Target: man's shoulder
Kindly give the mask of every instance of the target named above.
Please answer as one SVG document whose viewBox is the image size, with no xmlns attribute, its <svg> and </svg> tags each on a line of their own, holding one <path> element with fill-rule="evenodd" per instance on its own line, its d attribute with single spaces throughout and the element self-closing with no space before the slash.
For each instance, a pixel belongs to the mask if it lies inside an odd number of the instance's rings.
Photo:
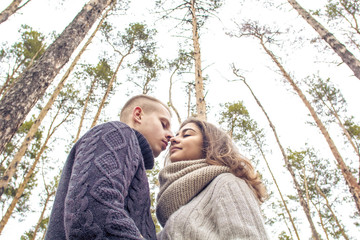
<svg viewBox="0 0 360 240">
<path fill-rule="evenodd" d="M 98 125 L 94 127 L 88 131 L 87 135 L 99 132 L 103 134 L 107 133 L 108 132 L 118 132 L 124 135 L 129 136 L 135 136 L 133 129 L 126 124 L 122 122 L 118 121 L 112 121 L 104 123 Z"/>
<path fill-rule="evenodd" d="M 97 125 L 91 129 L 86 133 L 84 135 L 78 142 L 87 141 L 89 141 L 89 139 L 94 139 L 94 138 L 98 139 L 101 138 L 104 142 L 104 138 L 105 138 L 110 141 L 118 139 L 120 139 L 124 142 L 131 142 L 136 139 L 136 135 L 133 129 L 126 124 L 122 122 L 118 121 L 112 121 L 108 122 Z"/>
<path fill-rule="evenodd" d="M 110 122 L 106 122 L 98 125 L 93 128 L 94 129 L 124 129 L 131 130 L 131 128 L 126 124 L 122 122 L 118 121 L 108 121 Z"/>
</svg>

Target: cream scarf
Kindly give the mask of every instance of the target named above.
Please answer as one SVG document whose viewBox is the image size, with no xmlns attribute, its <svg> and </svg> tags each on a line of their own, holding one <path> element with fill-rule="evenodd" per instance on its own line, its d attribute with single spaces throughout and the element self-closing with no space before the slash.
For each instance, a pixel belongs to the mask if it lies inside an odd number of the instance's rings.
<svg viewBox="0 0 360 240">
<path fill-rule="evenodd" d="M 203 159 L 199 160 L 189 160 L 172 163 L 161 170 L 159 174 L 160 190 L 157 197 L 156 215 L 160 223 L 163 227 L 170 216 L 182 206 L 186 204 L 200 192 L 216 177 L 222 173 L 231 172 L 227 166 L 210 165 Z"/>
</svg>

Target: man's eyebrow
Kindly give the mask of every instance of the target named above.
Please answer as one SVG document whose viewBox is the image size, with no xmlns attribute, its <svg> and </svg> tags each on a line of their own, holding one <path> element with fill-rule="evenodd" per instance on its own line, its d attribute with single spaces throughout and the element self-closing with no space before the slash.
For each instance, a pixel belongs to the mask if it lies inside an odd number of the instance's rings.
<svg viewBox="0 0 360 240">
<path fill-rule="evenodd" d="M 168 127 L 169 125 L 170 127 L 170 122 L 167 118 L 163 117 L 162 116 L 161 121 L 164 121 Z"/>
</svg>

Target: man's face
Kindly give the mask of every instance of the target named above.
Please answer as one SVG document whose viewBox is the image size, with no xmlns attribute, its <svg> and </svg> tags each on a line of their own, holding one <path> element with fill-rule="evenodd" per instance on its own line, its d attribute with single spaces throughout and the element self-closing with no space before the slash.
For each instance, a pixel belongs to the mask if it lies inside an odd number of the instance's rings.
<svg viewBox="0 0 360 240">
<path fill-rule="evenodd" d="M 170 138 L 173 136 L 170 127 L 171 116 L 167 109 L 163 106 L 159 104 L 155 111 L 149 112 L 143 112 L 140 126 L 136 129 L 141 133 L 142 133 L 149 143 L 152 149 L 153 153 L 156 158 L 160 153 L 165 150 L 168 144 Z"/>
</svg>

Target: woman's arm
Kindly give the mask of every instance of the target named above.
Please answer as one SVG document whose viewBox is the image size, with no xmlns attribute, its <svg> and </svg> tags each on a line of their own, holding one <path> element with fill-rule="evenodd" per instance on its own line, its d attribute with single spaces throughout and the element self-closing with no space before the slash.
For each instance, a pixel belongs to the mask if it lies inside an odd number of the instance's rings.
<svg viewBox="0 0 360 240">
<path fill-rule="evenodd" d="M 245 181 L 229 173 L 227 174 L 223 174 L 218 177 L 218 181 L 214 190 L 211 202 L 212 202 L 218 231 L 221 239 L 247 239 L 249 240 L 269 239 L 266 231 L 258 202 L 253 193 Z"/>
</svg>

